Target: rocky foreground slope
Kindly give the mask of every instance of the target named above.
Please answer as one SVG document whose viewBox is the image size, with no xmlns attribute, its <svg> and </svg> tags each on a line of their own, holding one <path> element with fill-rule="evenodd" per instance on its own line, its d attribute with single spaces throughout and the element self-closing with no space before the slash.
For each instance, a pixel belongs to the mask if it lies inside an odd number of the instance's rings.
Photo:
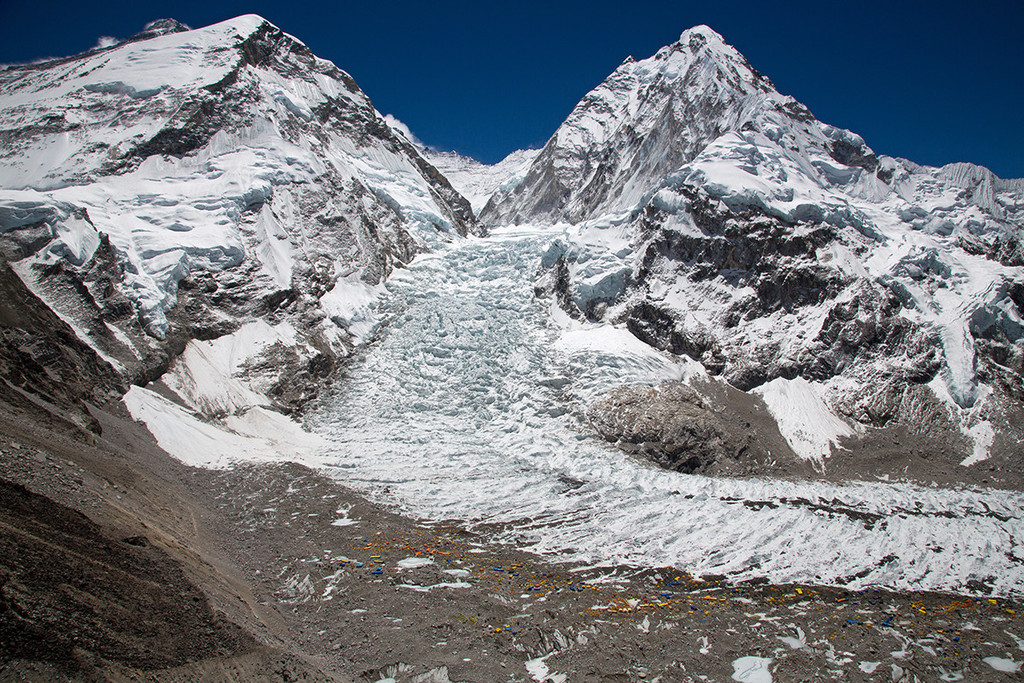
<svg viewBox="0 0 1024 683">
<path fill-rule="evenodd" d="M 804 105 L 782 94 L 712 29 L 697 26 L 647 60 L 628 59 L 578 105 L 536 157 L 520 183 L 497 190 L 480 213 L 485 223 L 570 223 L 544 256 L 537 291 L 554 295 L 560 307 L 577 319 L 623 324 L 648 344 L 699 361 L 710 376 L 763 398 L 796 453 L 823 468 L 835 445 L 866 452 L 885 446 L 898 470 L 918 471 L 919 460 L 910 448 L 880 443 L 879 427 L 897 430 L 951 466 L 998 458 L 997 468 L 1019 469 L 1024 367 L 1024 180 L 1002 180 L 983 167 L 960 163 L 935 169 L 874 153 L 857 134 L 817 121 Z M 595 406 L 595 425 L 607 436 L 686 470 L 708 468 L 715 458 L 692 458 L 683 441 L 641 426 L 649 409 L 669 416 L 672 401 L 620 395 Z M 682 401 L 678 410 L 693 412 L 694 402 Z M 708 434 L 693 432 L 689 436 L 706 442 Z"/>
<path fill-rule="evenodd" d="M 162 453 L 141 426 L 113 412 L 96 412 L 104 432 L 91 446 L 28 407 L 0 413 L 0 680 L 33 681 L 379 681 L 387 678 L 404 683 L 564 680 L 573 681 L 724 681 L 751 668 L 776 680 L 1005 681 L 1019 671 L 1023 623 L 1020 601 L 925 592 L 853 591 L 803 584 L 736 583 L 725 577 L 695 577 L 679 569 L 618 566 L 599 568 L 552 563 L 511 546 L 489 543 L 490 529 L 426 524 L 384 509 L 325 476 L 296 465 L 213 470 L 187 467 Z"/>
</svg>

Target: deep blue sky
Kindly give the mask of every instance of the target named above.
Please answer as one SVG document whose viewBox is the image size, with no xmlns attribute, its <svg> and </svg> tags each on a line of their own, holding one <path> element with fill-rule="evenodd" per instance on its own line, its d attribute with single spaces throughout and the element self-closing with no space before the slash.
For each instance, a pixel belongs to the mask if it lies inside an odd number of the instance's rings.
<svg viewBox="0 0 1024 683">
<path fill-rule="evenodd" d="M 196 28 L 246 12 L 259 13 L 353 75 L 381 112 L 402 118 L 424 142 L 493 162 L 516 148 L 542 145 L 578 101 L 629 55 L 643 59 L 677 38 L 684 29 L 703 22 L 719 32 L 785 93 L 795 96 L 821 120 L 861 133 L 875 151 L 934 165 L 961 160 L 984 164 L 1003 177 L 1024 177 L 1024 0 L 997 0 L 909 2 L 896 0 L 709 2 L 643 0 L 570 2 L 519 0 L 511 3 L 434 1 L 334 2 L 83 0 L 0 0 L 0 64 L 75 53 L 92 47 L 101 35 L 128 37 L 152 19 L 171 16 Z"/>
</svg>

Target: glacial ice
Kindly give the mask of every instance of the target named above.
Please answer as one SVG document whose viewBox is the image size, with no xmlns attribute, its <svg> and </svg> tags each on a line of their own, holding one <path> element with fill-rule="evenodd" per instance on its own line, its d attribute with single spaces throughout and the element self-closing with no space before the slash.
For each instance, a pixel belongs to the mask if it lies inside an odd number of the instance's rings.
<svg viewBox="0 0 1024 683">
<path fill-rule="evenodd" d="M 604 386 L 689 378 L 701 372 L 696 362 L 682 363 L 639 342 L 626 331 L 606 325 L 586 325 L 552 317 L 546 303 L 533 297 L 531 276 L 551 237 L 550 231 L 525 227 L 500 229 L 487 239 L 465 240 L 418 258 L 388 281 L 376 308 L 381 320 L 377 340 L 349 365 L 345 382 L 322 398 L 309 424 L 330 443 L 305 460 L 354 487 L 426 518 L 501 523 L 500 538 L 561 558 L 599 564 L 673 565 L 698 573 L 723 573 L 739 578 L 765 576 L 773 580 L 912 589 L 966 590 L 969 580 L 990 580 L 996 594 L 1020 594 L 1024 586 L 1024 569 L 1006 553 L 1024 539 L 1024 495 L 1012 492 L 939 489 L 888 483 L 835 484 L 762 480 L 720 480 L 666 471 L 629 456 L 591 435 L 582 410 Z M 743 501 L 770 501 L 772 505 L 746 506 Z"/>
</svg>

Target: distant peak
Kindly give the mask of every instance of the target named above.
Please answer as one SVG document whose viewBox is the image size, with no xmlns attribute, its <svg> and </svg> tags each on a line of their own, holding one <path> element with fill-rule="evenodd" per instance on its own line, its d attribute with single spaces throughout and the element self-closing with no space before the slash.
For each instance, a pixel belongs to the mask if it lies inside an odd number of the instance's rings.
<svg viewBox="0 0 1024 683">
<path fill-rule="evenodd" d="M 391 130 L 398 133 L 418 148 L 423 148 L 427 147 L 411 130 L 406 124 L 391 114 L 387 114 L 383 118 Z"/>
<path fill-rule="evenodd" d="M 161 34 L 181 32 L 190 30 L 189 26 L 172 18 L 162 18 L 148 23 L 144 26 L 143 31 Z"/>
<path fill-rule="evenodd" d="M 142 31 L 129 38 L 130 41 L 134 41 L 145 40 L 165 35 L 187 31 L 191 30 L 189 26 L 178 21 L 172 18 L 162 18 L 148 23 L 144 26 Z"/>
<path fill-rule="evenodd" d="M 250 13 L 238 16 L 223 22 L 225 24 L 241 27 L 249 27 L 256 28 L 266 24 L 278 28 L 269 21 L 260 15 Z"/>
<path fill-rule="evenodd" d="M 684 31 L 680 36 L 679 43 L 688 47 L 692 50 L 697 50 L 709 43 L 718 43 L 722 44 L 725 42 L 721 35 L 706 25 L 698 25 Z"/>
</svg>

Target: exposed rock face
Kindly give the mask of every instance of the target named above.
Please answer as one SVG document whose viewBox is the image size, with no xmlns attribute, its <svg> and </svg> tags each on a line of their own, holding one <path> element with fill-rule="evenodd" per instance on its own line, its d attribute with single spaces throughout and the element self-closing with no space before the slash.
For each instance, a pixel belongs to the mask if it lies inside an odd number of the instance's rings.
<svg viewBox="0 0 1024 683">
<path fill-rule="evenodd" d="M 1024 180 L 1003 180 L 970 163 L 931 168 L 875 154 L 858 135 L 818 122 L 804 106 L 781 94 L 713 31 L 698 26 L 648 60 L 626 62 L 581 102 L 548 143 L 519 185 L 494 195 L 481 214 L 486 221 L 572 222 L 543 257 L 537 288 L 576 318 L 625 324 L 638 337 L 655 347 L 699 360 L 710 373 L 745 391 L 798 378 L 815 383 L 829 406 L 855 425 L 907 424 L 934 410 L 918 410 L 924 385 L 944 414 L 945 427 L 971 435 L 977 458 L 991 428 L 1011 443 L 1024 436 L 1009 417 L 1024 385 L 1024 315 L 1019 296 L 1024 277 L 1019 258 L 1024 225 Z"/>
<path fill-rule="evenodd" d="M 651 296 L 629 296 L 619 316 L 636 336 L 656 347 L 700 360 L 708 370 L 747 391 L 777 377 L 825 381 L 840 375 L 868 371 L 860 378 L 882 388 L 888 383 L 929 382 L 940 369 L 937 335 L 901 316 L 902 303 L 890 290 L 842 271 L 817 256 L 838 238 L 835 230 L 826 225 L 801 226 L 797 230 L 773 220 L 752 215 L 738 217 L 712 210 L 700 194 L 693 196 L 694 215 L 700 217 L 700 234 L 667 226 L 666 214 L 646 211 L 640 226 L 647 238 L 635 272 L 630 273 L 628 286 L 635 292 L 653 292 L 667 286 L 666 278 L 678 273 L 678 280 L 669 286 L 682 295 L 685 284 L 691 309 L 703 308 L 714 319 L 679 321 L 679 307 Z M 785 321 L 807 317 L 802 339 L 795 339 L 780 328 Z M 780 327 L 765 330 L 766 334 L 749 334 L 743 329 L 750 321 L 774 319 Z M 857 418 L 872 424 L 883 423 L 891 416 L 872 416 L 864 411 Z"/>
<path fill-rule="evenodd" d="M 195 31 L 169 19 L 155 22 L 128 41 L 74 57 L 5 69 L 0 75 L 0 250 L 19 278 L 126 381 L 144 382 L 162 375 L 192 339 L 209 340 L 235 333 L 253 320 L 267 321 L 278 333 L 276 342 L 258 351 L 267 360 L 283 361 L 276 371 L 264 364 L 261 376 L 276 387 L 274 403 L 286 411 L 302 405 L 352 348 L 379 283 L 418 252 L 441 241 L 480 230 L 469 204 L 407 139 L 394 133 L 348 74 L 311 53 L 305 45 L 257 16 L 246 16 Z"/>
<path fill-rule="evenodd" d="M 187 580 L 179 565 L 141 535 L 118 540 L 104 535 L 98 526 L 82 514 L 0 478 L 0 610 L 0 661 L 37 660 L 59 668 L 63 679 L 104 680 L 92 664 L 97 658 L 141 670 L 166 668 L 206 658 L 247 653 L 260 648 L 253 637 L 215 611 L 201 590 Z"/>
<path fill-rule="evenodd" d="M 642 455 L 666 468 L 685 473 L 718 474 L 736 474 L 755 471 L 764 472 L 766 463 L 770 460 L 771 440 L 759 438 L 762 425 L 755 427 L 749 419 L 743 419 L 736 412 L 717 409 L 690 387 L 680 382 L 667 382 L 655 387 L 641 386 L 625 386 L 613 390 L 590 406 L 588 416 L 593 426 L 601 436 L 628 451 Z"/>
<path fill-rule="evenodd" d="M 78 338 L 72 329 L 29 291 L 4 259 L 0 256 L 0 398 L 13 403 L 42 400 L 54 404 L 54 409 L 71 408 L 65 417 L 83 431 L 98 431 L 98 426 L 85 407 L 86 402 L 97 404 L 118 398 L 124 391 L 123 381 L 97 353 Z"/>
<path fill-rule="evenodd" d="M 190 30 L 190 27 L 172 18 L 164 18 L 155 20 L 146 24 L 142 31 L 130 37 L 128 41 L 144 40 L 169 34 L 184 32 Z"/>
</svg>

